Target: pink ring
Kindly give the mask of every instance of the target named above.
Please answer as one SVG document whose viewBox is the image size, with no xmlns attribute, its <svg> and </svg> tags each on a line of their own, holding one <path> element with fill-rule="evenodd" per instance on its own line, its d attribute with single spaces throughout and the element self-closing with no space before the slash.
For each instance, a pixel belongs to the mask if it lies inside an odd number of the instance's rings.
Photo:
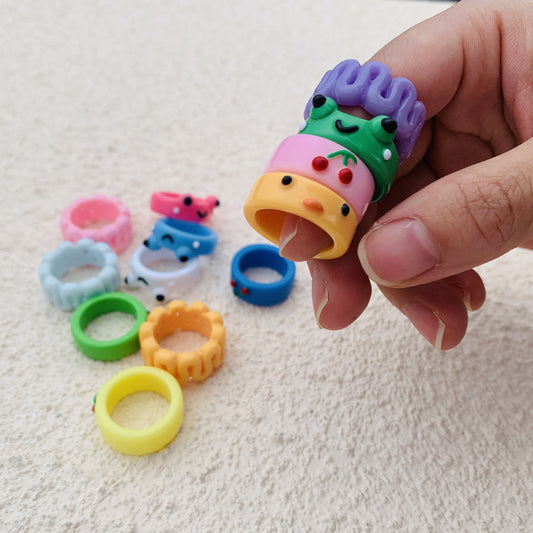
<svg viewBox="0 0 533 533">
<path fill-rule="evenodd" d="M 204 198 L 188 194 L 160 191 L 152 194 L 150 207 L 153 211 L 163 215 L 166 217 L 196 223 L 203 223 L 207 221 L 211 215 L 215 207 L 219 205 L 218 199 L 214 196 L 208 196 Z"/>
<path fill-rule="evenodd" d="M 87 198 L 80 197 L 74 203 L 63 210 L 61 215 L 60 224 L 65 240 L 76 242 L 83 238 L 88 238 L 94 241 L 107 243 L 116 254 L 125 250 L 131 241 L 132 231 L 130 211 L 118 198 L 96 194 Z M 86 225 L 100 221 L 108 222 L 103 227 L 93 228 Z"/>
</svg>

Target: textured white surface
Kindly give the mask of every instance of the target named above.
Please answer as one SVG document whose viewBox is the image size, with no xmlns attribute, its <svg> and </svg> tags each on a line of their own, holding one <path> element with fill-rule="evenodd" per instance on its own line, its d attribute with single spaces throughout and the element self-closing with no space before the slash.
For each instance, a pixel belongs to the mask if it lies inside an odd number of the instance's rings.
<svg viewBox="0 0 533 533">
<path fill-rule="evenodd" d="M 325 70 L 348 56 L 364 60 L 402 30 L 448 6 L 444 3 L 293 0 L 289 2 L 195 1 L 36 2 L 12 0 L 0 4 L 0 103 L 1 263 L 2 269 L 0 399 L 0 531 L 106 532 L 391 531 L 533 531 L 533 337 L 531 333 L 533 282 L 532 255 L 520 250 L 481 268 L 488 290 L 487 304 L 473 316 L 465 341 L 447 354 L 434 351 L 378 293 L 357 323 L 341 332 L 319 331 L 312 316 L 308 269 L 299 264 L 294 292 L 286 303 L 273 309 L 257 309 L 233 298 L 228 284 L 230 259 L 241 246 L 262 240 L 244 221 L 241 204 L 279 140 L 296 131 L 308 95 Z M 132 211 L 135 239 L 120 259 L 123 276 L 133 249 L 147 236 L 156 216 L 148 210 L 151 192 L 164 189 L 220 196 L 221 204 L 211 223 L 221 237 L 215 254 L 205 260 L 203 281 L 182 295 L 185 301 L 201 300 L 223 314 L 227 328 L 226 361 L 220 371 L 203 384 L 185 387 L 185 422 L 176 440 L 161 453 L 139 458 L 116 454 L 103 442 L 91 412 L 93 394 L 117 371 L 141 363 L 140 353 L 109 364 L 89 360 L 76 350 L 69 332 L 69 316 L 46 302 L 36 275 L 42 254 L 60 244 L 60 210 L 79 196 L 98 192 L 118 196 Z M 148 293 L 130 290 L 151 309 L 154 305 Z"/>
</svg>

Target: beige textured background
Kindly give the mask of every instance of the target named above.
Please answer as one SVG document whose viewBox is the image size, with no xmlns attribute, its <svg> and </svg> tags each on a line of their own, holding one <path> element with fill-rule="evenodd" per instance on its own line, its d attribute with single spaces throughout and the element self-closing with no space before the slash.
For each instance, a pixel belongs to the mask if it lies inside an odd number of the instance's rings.
<svg viewBox="0 0 533 533">
<path fill-rule="evenodd" d="M 324 71 L 348 56 L 364 60 L 396 34 L 450 5 L 442 2 L 301 0 L 264 2 L 187 0 L 81 2 L 12 0 L 0 3 L 0 206 L 2 283 L 0 353 L 0 531 L 182 532 L 314 531 L 318 532 L 533 531 L 533 338 L 531 331 L 533 286 L 532 255 L 520 250 L 479 269 L 486 281 L 488 296 L 485 307 L 473 315 L 465 341 L 446 354 L 434 351 L 378 293 L 358 322 L 340 333 L 316 328 L 310 301 L 310 280 L 305 265 L 298 265 L 295 289 L 286 303 L 273 309 L 257 309 L 233 298 L 228 282 L 231 257 L 241 246 L 262 240 L 244 221 L 241 204 L 277 143 L 297 128 L 307 98 Z M 150 193 L 162 189 L 218 195 L 222 203 L 211 224 L 221 237 L 215 254 L 205 259 L 202 282 L 182 294 L 185 301 L 201 300 L 223 314 L 227 328 L 226 361 L 221 370 L 203 384 L 185 387 L 185 420 L 177 439 L 161 453 L 139 458 L 116 454 L 103 442 L 91 411 L 93 395 L 114 373 L 142 362 L 138 353 L 112 364 L 91 361 L 76 350 L 69 332 L 69 315 L 47 303 L 36 275 L 42 255 L 60 244 L 59 213 L 77 197 L 99 192 L 119 196 L 133 212 L 134 242 L 120 257 L 122 276 L 132 251 L 147 236 L 156 217 L 149 209 Z M 130 423 L 162 408 L 152 397 L 131 404 L 122 414 Z M 100 320 L 93 329 L 111 336 L 121 328 L 120 320 Z M 151 308 L 155 305 L 149 294 L 124 288 Z M 199 340 L 190 335 L 184 341 L 193 345 Z"/>
</svg>

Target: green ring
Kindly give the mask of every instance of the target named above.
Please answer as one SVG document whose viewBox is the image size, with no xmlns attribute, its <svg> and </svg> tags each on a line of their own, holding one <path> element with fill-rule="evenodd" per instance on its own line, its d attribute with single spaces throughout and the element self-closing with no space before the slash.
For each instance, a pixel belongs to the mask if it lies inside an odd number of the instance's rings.
<svg viewBox="0 0 533 533">
<path fill-rule="evenodd" d="M 91 298 L 78 307 L 73 314 L 71 320 L 71 331 L 78 348 L 82 353 L 92 359 L 103 361 L 116 361 L 138 350 L 140 346 L 138 334 L 141 324 L 145 322 L 148 312 L 142 303 L 137 299 L 127 294 L 116 292 L 104 294 Z M 132 329 L 122 336 L 112 340 L 104 341 L 91 338 L 84 333 L 88 324 L 96 318 L 109 312 L 122 312 L 132 315 L 136 320 L 135 324 Z"/>
</svg>

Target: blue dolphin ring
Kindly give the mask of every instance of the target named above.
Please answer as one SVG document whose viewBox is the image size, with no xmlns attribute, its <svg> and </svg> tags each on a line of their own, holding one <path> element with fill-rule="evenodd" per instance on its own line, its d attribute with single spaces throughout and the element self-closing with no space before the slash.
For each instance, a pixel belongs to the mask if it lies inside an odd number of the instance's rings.
<svg viewBox="0 0 533 533">
<path fill-rule="evenodd" d="M 270 306 L 278 304 L 286 300 L 291 291 L 295 275 L 295 263 L 280 256 L 278 247 L 266 244 L 253 244 L 244 247 L 237 252 L 233 258 L 231 266 L 231 285 L 236 296 L 249 303 L 260 306 Z M 281 274 L 281 279 L 271 283 L 262 283 L 254 281 L 245 276 L 246 270 L 257 267 L 271 269 Z"/>
<path fill-rule="evenodd" d="M 182 262 L 186 262 L 190 259 L 199 255 L 206 255 L 212 253 L 216 246 L 218 239 L 217 233 L 204 225 L 170 218 L 161 218 L 156 223 L 149 238 L 144 241 L 144 245 L 151 250 L 158 250 L 162 248 L 166 248 L 174 251 L 177 259 Z"/>
</svg>

